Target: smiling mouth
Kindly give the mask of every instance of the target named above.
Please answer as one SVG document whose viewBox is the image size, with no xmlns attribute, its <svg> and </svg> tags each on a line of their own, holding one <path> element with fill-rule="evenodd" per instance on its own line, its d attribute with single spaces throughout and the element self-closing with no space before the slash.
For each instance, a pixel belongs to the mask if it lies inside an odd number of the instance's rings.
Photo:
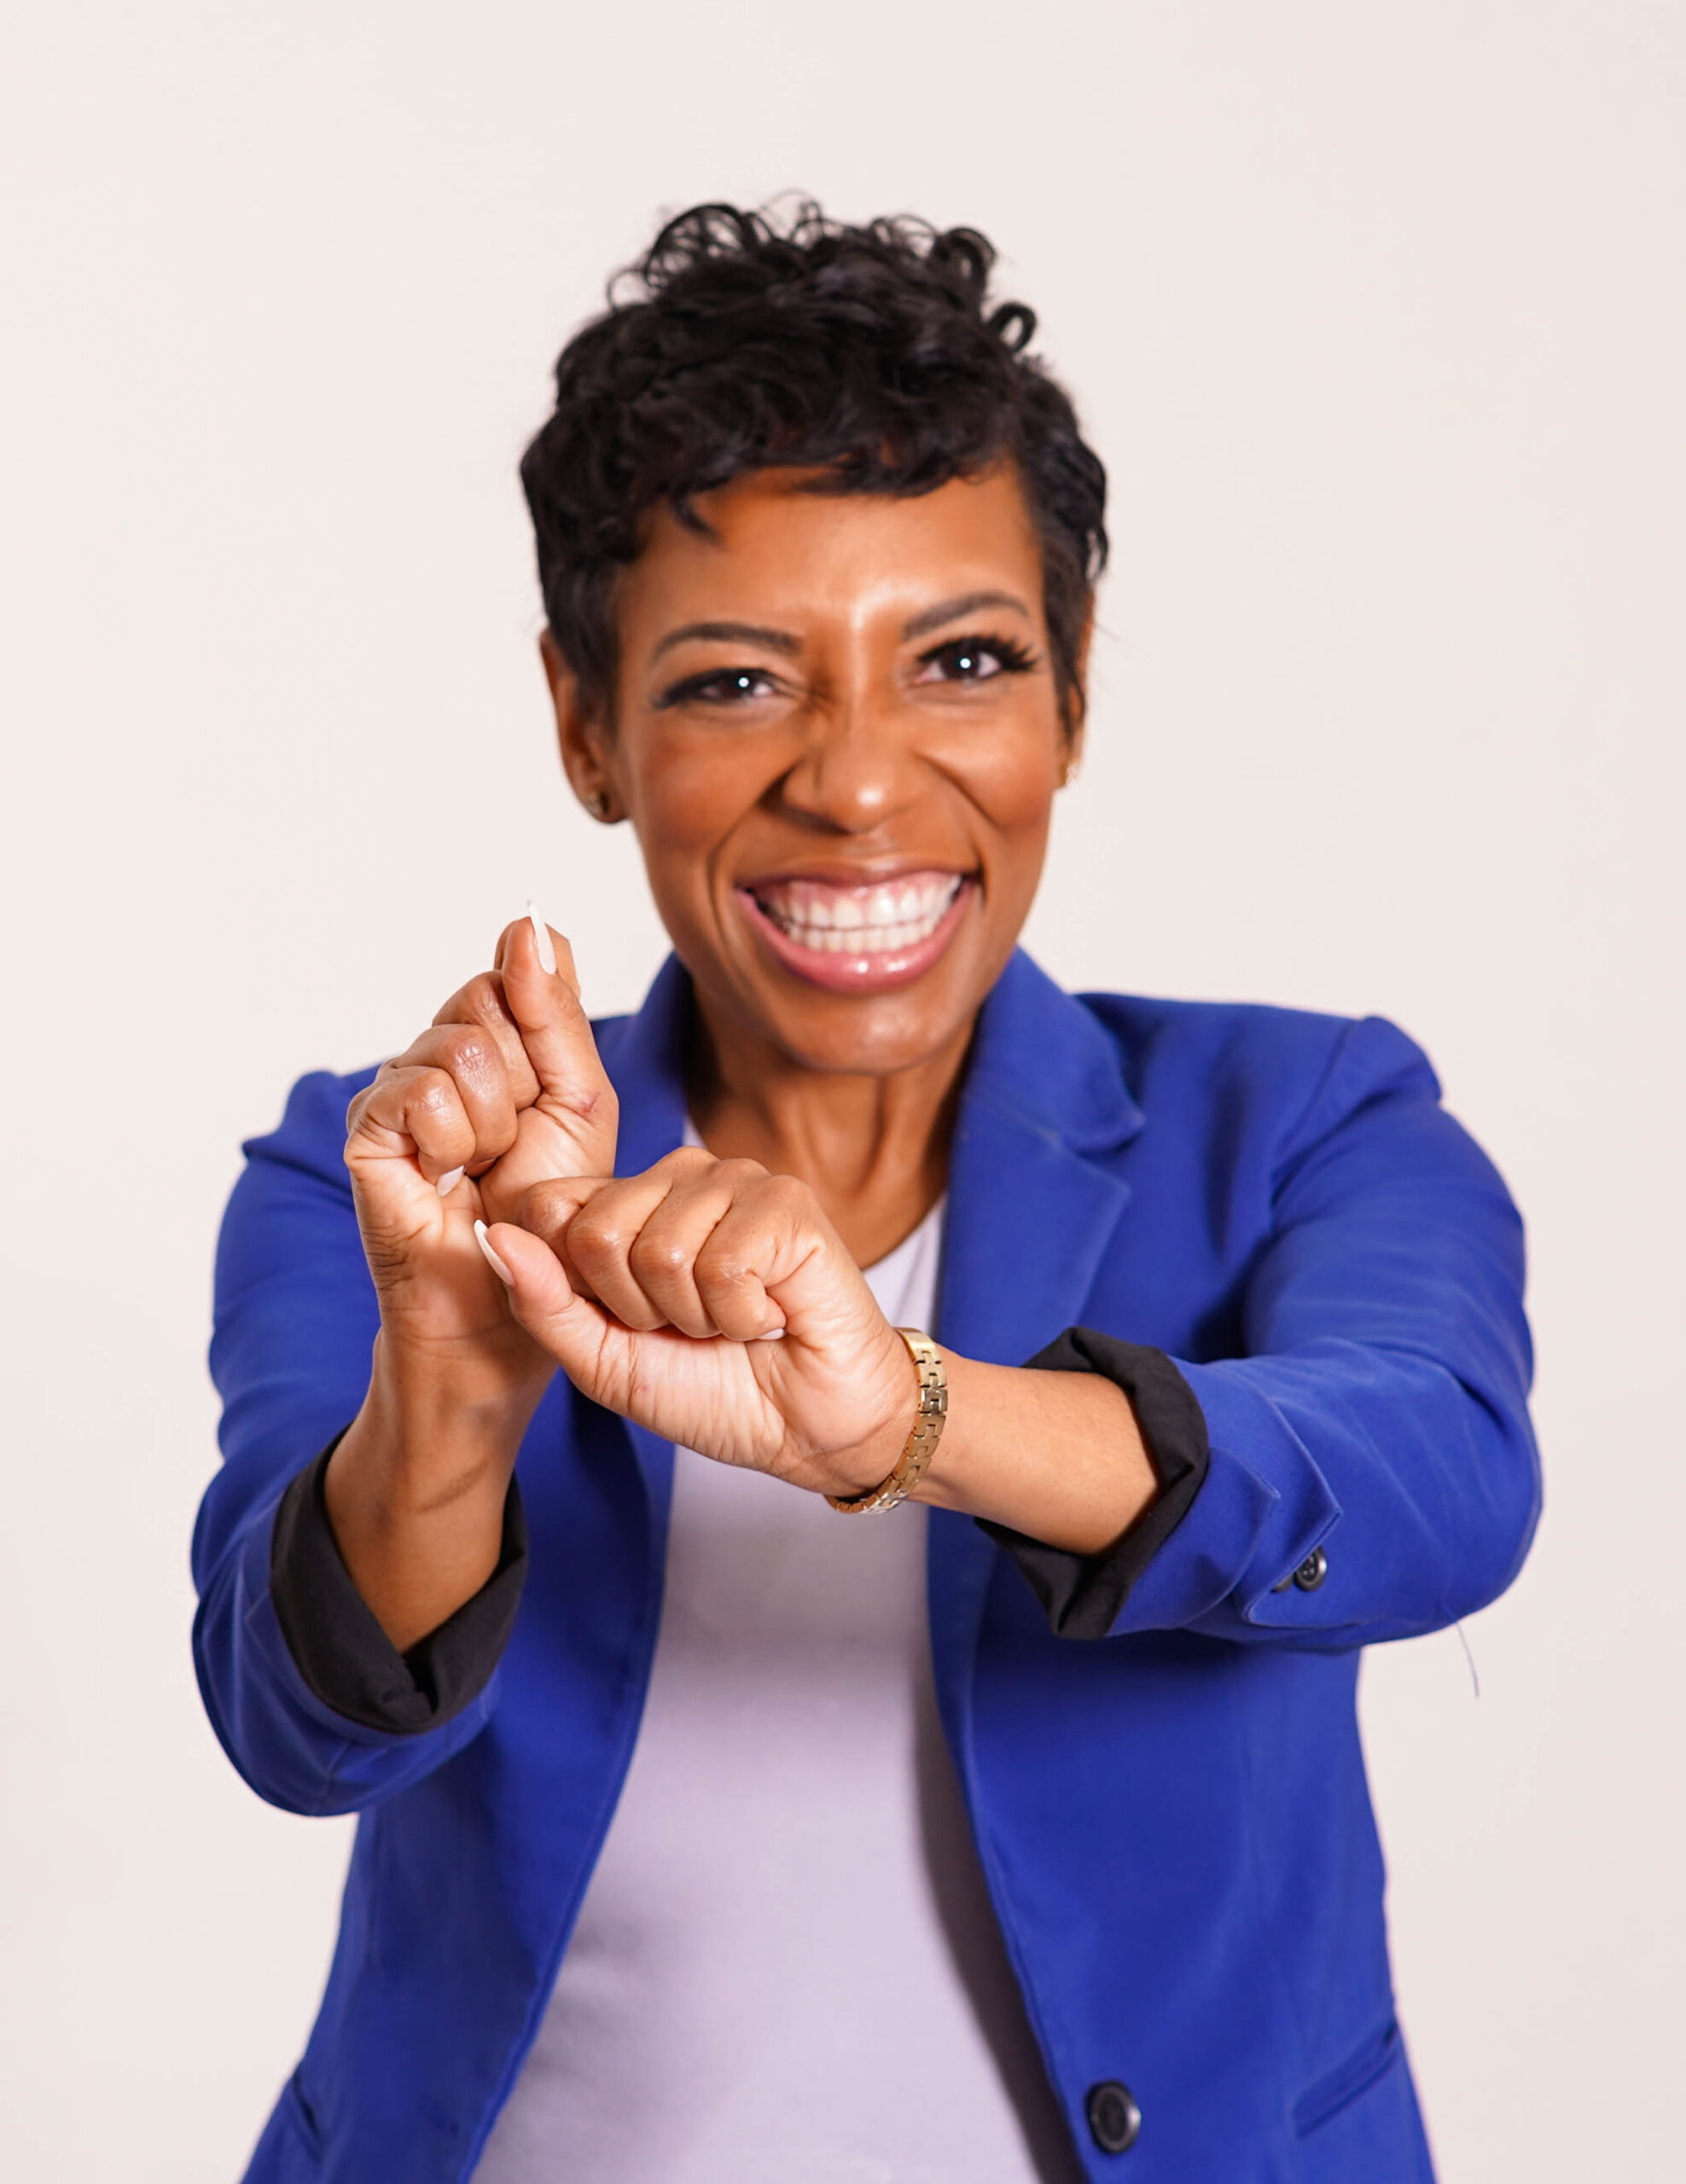
<svg viewBox="0 0 1686 2184">
<path fill-rule="evenodd" d="M 952 872 L 915 871 L 869 885 L 848 885 L 798 878 L 755 883 L 737 892 L 773 950 L 786 965 L 814 983 L 858 991 L 897 984 L 922 974 L 945 950 L 958 926 L 962 902 L 976 891 L 973 876 Z"/>
<path fill-rule="evenodd" d="M 799 946 L 820 953 L 890 955 L 903 953 L 933 936 L 963 885 L 958 874 L 920 874 L 871 886 L 843 887 L 801 880 L 775 883 L 751 890 L 758 906 L 787 938 Z"/>
</svg>

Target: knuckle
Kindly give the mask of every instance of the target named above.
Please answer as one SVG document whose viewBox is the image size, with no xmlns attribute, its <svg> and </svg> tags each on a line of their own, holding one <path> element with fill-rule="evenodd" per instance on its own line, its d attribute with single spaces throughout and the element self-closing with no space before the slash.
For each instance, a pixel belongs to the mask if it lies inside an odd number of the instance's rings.
<svg viewBox="0 0 1686 2184">
<path fill-rule="evenodd" d="M 580 999 L 574 983 L 566 973 L 555 980 L 554 1005 L 556 1020 L 571 1032 L 584 1031 L 589 1035 L 590 1019 Z M 559 955 L 559 970 L 562 960 Z"/>
<path fill-rule="evenodd" d="M 443 1061 L 454 1075 L 484 1076 L 492 1060 L 492 1052 L 483 1031 L 473 1026 L 454 1026 L 450 1029 L 441 1048 Z"/>
<path fill-rule="evenodd" d="M 518 1201 L 517 1214 L 518 1224 L 541 1234 L 555 1228 L 573 1212 L 574 1200 L 564 1184 L 548 1179 L 529 1185 Z"/>
<path fill-rule="evenodd" d="M 587 1206 L 578 1213 L 568 1226 L 567 1237 L 570 1250 L 600 1258 L 618 1254 L 623 1242 L 622 1226 L 611 1211 Z"/>
<path fill-rule="evenodd" d="M 647 1232 L 638 1238 L 632 1249 L 631 1263 L 635 1270 L 656 1275 L 670 1275 L 683 1272 L 689 1262 L 690 1254 L 681 1239 L 671 1235 L 651 1235 Z"/>
<path fill-rule="evenodd" d="M 739 1249 L 730 1246 L 705 1246 L 697 1258 L 696 1267 L 699 1281 L 712 1288 L 729 1291 L 741 1288 L 754 1277 Z"/>
<path fill-rule="evenodd" d="M 401 1056 L 392 1056 L 382 1061 L 371 1082 L 351 1101 L 347 1112 L 348 1124 L 352 1116 L 361 1118 L 377 1103 L 386 1105 L 402 1097 L 402 1080 L 404 1074 L 414 1066 Z"/>
<path fill-rule="evenodd" d="M 477 1017 L 489 1022 L 505 1020 L 508 1016 L 501 978 L 496 973 L 486 971 L 476 975 L 463 990 L 465 1002 Z"/>
<path fill-rule="evenodd" d="M 786 1176 L 766 1176 L 764 1187 L 765 1199 L 769 1206 L 779 1214 L 799 1218 L 805 1216 L 814 1205 L 813 1194 L 809 1186 L 796 1178 Z"/>
<path fill-rule="evenodd" d="M 462 1022 L 464 1017 L 484 1021 L 495 1021 L 505 1014 L 503 1006 L 500 984 L 495 973 L 483 972 L 470 979 L 443 1003 L 433 1019 L 434 1027 Z"/>
<path fill-rule="evenodd" d="M 456 1088 L 448 1073 L 434 1066 L 425 1071 L 418 1080 L 410 1101 L 412 1111 L 420 1114 L 436 1116 L 451 1113 L 457 1105 Z"/>
</svg>

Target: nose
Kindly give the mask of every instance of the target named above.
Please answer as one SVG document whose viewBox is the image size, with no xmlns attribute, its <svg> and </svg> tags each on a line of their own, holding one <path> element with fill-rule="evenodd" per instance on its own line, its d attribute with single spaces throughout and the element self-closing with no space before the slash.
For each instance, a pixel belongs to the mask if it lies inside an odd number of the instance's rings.
<svg viewBox="0 0 1686 2184">
<path fill-rule="evenodd" d="M 780 782 L 780 799 L 788 813 L 823 831 L 852 835 L 868 834 L 883 826 L 918 794 L 922 769 L 909 723 L 898 717 L 898 709 L 881 694 L 859 692 L 828 706 L 816 706 L 810 714 L 805 746 L 798 760 Z"/>
</svg>

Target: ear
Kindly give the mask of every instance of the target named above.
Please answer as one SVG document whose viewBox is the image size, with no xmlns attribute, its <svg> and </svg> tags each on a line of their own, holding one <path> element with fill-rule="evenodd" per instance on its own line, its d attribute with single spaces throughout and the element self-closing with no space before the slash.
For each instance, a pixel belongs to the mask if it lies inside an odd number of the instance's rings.
<svg viewBox="0 0 1686 2184">
<path fill-rule="evenodd" d="M 1063 784 L 1075 775 L 1081 763 L 1086 732 L 1089 665 L 1095 629 L 1095 596 L 1091 591 L 1086 604 L 1075 653 L 1074 692 L 1066 723 Z"/>
<path fill-rule="evenodd" d="M 607 823 L 625 816 L 625 807 L 618 790 L 611 743 L 600 715 L 589 712 L 582 702 L 578 677 L 564 658 L 548 628 L 540 636 L 539 650 L 555 717 L 560 752 L 565 773 L 578 800 L 591 816 Z"/>
</svg>

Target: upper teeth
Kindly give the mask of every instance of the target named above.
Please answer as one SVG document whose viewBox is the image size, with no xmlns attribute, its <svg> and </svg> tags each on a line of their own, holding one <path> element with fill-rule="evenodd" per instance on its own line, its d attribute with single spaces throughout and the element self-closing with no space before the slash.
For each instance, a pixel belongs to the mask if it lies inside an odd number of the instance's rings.
<svg viewBox="0 0 1686 2184">
<path fill-rule="evenodd" d="M 887 954 L 907 949 L 930 937 L 952 903 L 962 883 L 961 875 L 933 872 L 867 887 L 842 887 L 805 880 L 782 881 L 756 890 L 756 898 L 767 915 L 797 944 L 823 952 Z"/>
</svg>

